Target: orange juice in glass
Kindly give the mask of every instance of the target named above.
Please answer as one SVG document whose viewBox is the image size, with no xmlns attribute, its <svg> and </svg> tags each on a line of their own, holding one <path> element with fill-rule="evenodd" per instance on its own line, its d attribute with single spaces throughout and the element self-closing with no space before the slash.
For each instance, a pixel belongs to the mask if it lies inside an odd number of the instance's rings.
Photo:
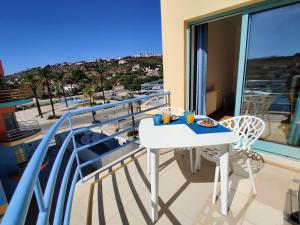
<svg viewBox="0 0 300 225">
<path fill-rule="evenodd" d="M 167 114 L 164 114 L 163 117 L 163 124 L 169 124 L 171 119 L 171 116 Z"/>
<path fill-rule="evenodd" d="M 186 120 L 187 118 L 187 123 L 190 124 L 194 123 L 195 118 L 193 114 L 191 113 L 187 115 Z"/>
</svg>

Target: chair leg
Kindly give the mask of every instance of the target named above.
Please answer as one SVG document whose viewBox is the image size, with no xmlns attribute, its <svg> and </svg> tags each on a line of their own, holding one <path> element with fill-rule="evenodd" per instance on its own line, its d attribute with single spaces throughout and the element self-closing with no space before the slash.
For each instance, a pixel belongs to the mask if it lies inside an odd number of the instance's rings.
<svg viewBox="0 0 300 225">
<path fill-rule="evenodd" d="M 246 161 L 249 173 L 249 177 L 251 182 L 252 188 L 255 195 L 257 194 L 254 180 L 253 173 L 251 167 L 250 161 L 249 157 Z"/>
<path fill-rule="evenodd" d="M 213 192 L 213 197 L 212 202 L 214 205 L 216 201 L 217 191 L 218 184 L 219 178 L 220 167 L 218 166 L 216 166 L 215 171 L 214 183 Z"/>
<path fill-rule="evenodd" d="M 193 148 L 192 148 L 189 150 L 190 154 L 190 163 L 191 173 L 194 173 L 193 159 Z"/>
</svg>

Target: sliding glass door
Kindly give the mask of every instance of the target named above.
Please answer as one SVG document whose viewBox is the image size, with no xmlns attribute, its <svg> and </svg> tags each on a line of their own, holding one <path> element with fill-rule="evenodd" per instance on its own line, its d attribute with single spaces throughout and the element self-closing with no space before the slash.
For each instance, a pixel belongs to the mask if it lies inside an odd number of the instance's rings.
<svg viewBox="0 0 300 225">
<path fill-rule="evenodd" d="M 246 43 L 246 47 L 244 51 L 244 61 L 239 74 L 239 79 L 243 78 L 240 87 L 241 96 L 239 106 L 240 114 L 248 114 L 257 116 L 263 119 L 266 124 L 266 128 L 261 140 L 257 145 L 270 151 L 281 154 L 297 158 L 300 157 L 300 56 L 300 3 L 297 3 L 246 15 L 247 23 L 246 35 L 241 46 Z M 275 151 L 280 148 L 280 152 Z"/>
<path fill-rule="evenodd" d="M 205 114 L 205 100 L 204 94 L 206 90 L 204 85 L 210 76 L 209 69 L 219 67 L 217 63 L 217 57 L 212 57 L 210 45 L 210 37 L 216 37 L 217 34 L 209 35 L 210 28 L 205 32 L 206 26 L 222 20 L 229 26 L 235 25 L 234 21 L 239 20 L 241 25 L 236 35 L 240 35 L 240 47 L 233 62 L 226 63 L 225 57 L 219 61 L 226 65 L 233 65 L 234 61 L 238 61 L 238 65 L 231 70 L 228 76 L 224 70 L 212 70 L 220 79 L 214 79 L 214 86 L 217 80 L 223 84 L 228 81 L 230 74 L 234 75 L 237 67 L 237 76 L 232 87 L 236 87 L 235 104 L 235 115 L 241 115 L 245 114 L 252 115 L 262 118 L 265 122 L 266 128 L 261 138 L 253 145 L 254 149 L 260 150 L 294 158 L 300 159 L 300 5 L 299 1 L 287 0 L 280 1 L 266 1 L 262 3 L 230 14 L 216 16 L 216 18 L 205 19 L 190 26 L 190 42 L 188 56 L 190 65 L 188 65 L 189 72 L 187 99 L 189 109 L 195 110 L 199 113 Z M 226 42 L 223 46 L 229 48 L 229 53 L 236 51 Z M 209 67 L 209 62 L 214 62 L 213 66 Z M 220 57 L 221 49 L 216 56 Z M 223 33 L 220 37 L 225 40 Z M 219 27 L 224 28 L 225 23 Z"/>
</svg>

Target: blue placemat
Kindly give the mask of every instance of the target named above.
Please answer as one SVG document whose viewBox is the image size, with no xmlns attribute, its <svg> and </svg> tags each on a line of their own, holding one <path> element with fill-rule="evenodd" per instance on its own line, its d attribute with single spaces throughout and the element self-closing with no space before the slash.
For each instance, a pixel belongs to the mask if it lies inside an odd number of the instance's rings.
<svg viewBox="0 0 300 225">
<path fill-rule="evenodd" d="M 166 126 L 180 124 L 184 124 L 187 126 L 197 134 L 214 133 L 226 132 L 230 132 L 231 130 L 218 123 L 219 124 L 215 127 L 205 127 L 199 126 L 196 122 L 208 118 L 195 119 L 195 122 L 192 124 L 187 124 L 183 116 L 180 116 L 178 120 L 172 121 L 168 124 L 164 124 L 156 125 L 157 126 Z"/>
</svg>

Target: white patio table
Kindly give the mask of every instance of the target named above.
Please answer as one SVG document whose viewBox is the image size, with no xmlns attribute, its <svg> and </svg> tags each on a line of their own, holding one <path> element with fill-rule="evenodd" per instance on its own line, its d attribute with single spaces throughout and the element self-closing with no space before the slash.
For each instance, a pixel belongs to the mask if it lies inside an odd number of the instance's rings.
<svg viewBox="0 0 300 225">
<path fill-rule="evenodd" d="M 209 133 L 201 134 L 197 134 L 187 126 L 184 124 L 176 124 L 155 126 L 152 118 L 148 118 L 141 120 L 139 127 L 139 133 L 141 144 L 150 151 L 150 159 L 151 167 L 150 165 L 151 187 L 151 218 L 154 223 L 158 218 L 158 196 L 159 178 L 158 174 L 159 162 L 159 149 L 168 149 L 172 148 L 176 149 L 181 148 L 185 148 L 200 147 L 214 145 L 222 145 L 237 142 L 239 139 L 238 135 L 232 132 Z M 227 193 L 228 195 L 228 167 L 229 159 L 228 146 L 220 158 L 221 196 L 221 213 L 226 216 L 228 212 Z M 205 116 L 196 116 L 196 118 L 201 118 Z"/>
</svg>

